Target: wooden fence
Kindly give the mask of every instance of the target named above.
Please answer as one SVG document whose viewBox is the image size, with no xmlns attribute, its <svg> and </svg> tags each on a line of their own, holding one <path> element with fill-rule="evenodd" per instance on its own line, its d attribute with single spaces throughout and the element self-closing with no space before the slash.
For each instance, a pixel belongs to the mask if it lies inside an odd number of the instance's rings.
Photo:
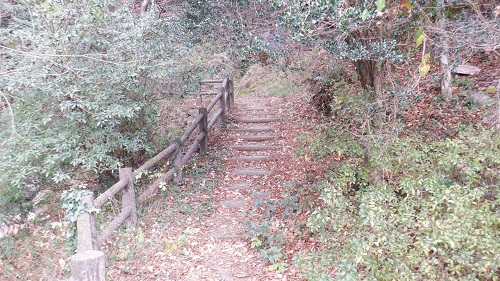
<svg viewBox="0 0 500 281">
<path fill-rule="evenodd" d="M 171 180 L 178 181 L 182 179 L 182 168 L 196 151 L 205 151 L 208 147 L 208 133 L 218 120 L 224 125 L 226 112 L 234 102 L 234 85 L 232 79 L 208 80 L 200 82 L 201 86 L 208 86 L 212 91 L 201 91 L 197 93 L 198 114 L 195 119 L 180 138 L 180 139 L 166 148 L 135 170 L 129 167 L 119 168 L 119 181 L 95 199 L 92 194 L 81 199 L 85 210 L 79 215 L 77 223 L 77 253 L 71 257 L 71 272 L 73 280 L 100 281 L 105 280 L 105 254 L 99 250 L 105 240 L 124 223 L 128 226 L 134 226 L 137 222 L 137 207 L 157 192 L 161 184 Z M 121 191 L 122 204 L 121 211 L 99 235 L 96 230 L 95 218 L 98 210 L 111 198 Z M 161 161 L 169 160 L 173 165 L 162 177 L 153 182 L 144 192 L 137 196 L 134 187 L 134 178 L 144 172 L 154 167 Z M 210 94 L 215 95 L 207 107 L 201 107 L 202 96 Z M 190 137 L 197 130 L 197 136 Z M 217 111 L 213 112 L 218 107 Z"/>
</svg>

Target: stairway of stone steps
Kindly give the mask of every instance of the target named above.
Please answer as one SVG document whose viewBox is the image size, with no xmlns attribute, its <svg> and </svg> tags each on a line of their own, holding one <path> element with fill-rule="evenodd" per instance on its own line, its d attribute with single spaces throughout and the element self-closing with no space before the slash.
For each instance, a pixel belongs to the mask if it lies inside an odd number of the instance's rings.
<svg viewBox="0 0 500 281">
<path fill-rule="evenodd" d="M 252 105 L 240 109 L 236 114 L 234 121 L 236 127 L 231 130 L 231 137 L 234 141 L 228 147 L 232 156 L 228 158 L 228 161 L 236 163 L 239 168 L 229 171 L 234 177 L 234 184 L 228 188 L 235 190 L 253 191 L 259 188 L 259 181 L 261 177 L 269 176 L 273 173 L 272 166 L 273 157 L 270 152 L 281 148 L 271 143 L 277 138 L 276 132 L 279 131 L 280 119 L 273 114 L 273 108 L 269 106 L 264 106 Z M 239 205 L 230 203 L 240 199 L 227 199 L 223 204 L 237 208 L 242 208 L 243 204 Z M 241 196 L 241 193 L 235 196 Z"/>
<path fill-rule="evenodd" d="M 247 227 L 247 221 L 258 221 L 263 205 L 256 203 L 271 200 L 276 203 L 282 198 L 287 182 L 304 180 L 307 174 L 305 163 L 295 157 L 294 151 L 300 144 L 295 136 L 305 128 L 294 102 L 284 97 L 272 97 L 249 96 L 236 98 L 236 102 L 228 113 L 225 129 L 216 127 L 209 138 L 210 148 L 207 154 L 208 159 L 217 158 L 213 163 L 222 163 L 221 167 L 207 165 L 203 178 L 192 181 L 186 180 L 192 189 L 199 189 L 200 193 L 182 194 L 189 196 L 199 196 L 199 198 L 185 198 L 176 195 L 158 199 L 159 204 L 141 224 L 147 231 L 143 251 L 137 251 L 140 260 L 120 260 L 115 262 L 109 272 L 110 279 L 135 281 L 152 280 L 185 281 L 301 281 L 300 271 L 287 259 L 287 270 L 283 273 L 271 269 L 259 252 L 251 248 L 251 238 L 253 234 Z M 188 207 L 177 210 L 179 215 L 172 214 L 176 209 L 168 209 L 167 218 L 176 217 L 177 221 L 164 220 L 163 208 L 173 200 L 185 200 L 183 207 L 193 203 L 193 210 L 201 206 L 208 212 L 190 215 Z M 184 185 L 179 185 L 176 192 L 183 192 Z"/>
<path fill-rule="evenodd" d="M 203 234 L 208 251 L 203 253 L 202 258 L 182 280 L 252 281 L 263 280 L 283 280 L 276 272 L 268 270 L 256 252 L 249 248 L 248 240 L 248 233 L 245 229 L 245 212 L 253 208 L 255 199 L 254 192 L 258 192 L 267 180 L 271 181 L 275 173 L 274 169 L 276 164 L 273 154 L 279 152 L 282 148 L 278 141 L 280 138 L 279 134 L 282 121 L 271 104 L 256 105 L 252 102 L 237 103 L 230 113 L 225 136 L 219 149 L 224 150 L 225 170 L 220 189 L 220 201 L 218 209 L 212 216 L 202 223 L 205 230 Z"/>
</svg>

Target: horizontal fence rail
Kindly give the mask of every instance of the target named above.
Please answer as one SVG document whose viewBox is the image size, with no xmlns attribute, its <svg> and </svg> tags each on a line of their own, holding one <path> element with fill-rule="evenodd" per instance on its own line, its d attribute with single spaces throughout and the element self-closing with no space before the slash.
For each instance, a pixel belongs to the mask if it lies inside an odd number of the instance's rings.
<svg viewBox="0 0 500 281">
<path fill-rule="evenodd" d="M 141 204 L 156 193 L 161 185 L 171 180 L 178 181 L 182 180 L 182 168 L 196 151 L 205 151 L 208 147 L 209 131 L 218 121 L 224 126 L 226 113 L 234 103 L 234 85 L 232 79 L 227 78 L 220 80 L 206 80 L 200 82 L 201 89 L 208 84 L 209 90 L 200 90 L 197 95 L 198 114 L 180 138 L 136 169 L 128 167 L 120 168 L 119 173 L 120 178 L 118 182 L 94 199 L 92 194 L 83 198 L 81 202 L 85 209 L 79 216 L 77 222 L 77 253 L 71 258 L 71 268 L 72 280 L 76 281 L 91 280 L 105 280 L 105 259 L 104 252 L 98 251 L 108 237 L 123 224 L 130 226 L 137 224 L 137 205 Z M 105 203 L 121 191 L 122 209 L 101 233 L 97 233 L 95 220 L 97 212 Z M 134 179 L 146 171 L 154 167 L 159 163 L 166 160 L 174 165 L 140 194 L 136 196 L 134 186 Z M 207 107 L 201 107 L 202 101 L 202 95 L 215 95 Z M 217 106 L 218 110 L 209 117 L 209 115 Z M 196 130 L 196 136 L 191 137 Z M 187 151 L 182 153 L 185 146 Z M 191 139 L 190 143 L 186 142 Z"/>
</svg>

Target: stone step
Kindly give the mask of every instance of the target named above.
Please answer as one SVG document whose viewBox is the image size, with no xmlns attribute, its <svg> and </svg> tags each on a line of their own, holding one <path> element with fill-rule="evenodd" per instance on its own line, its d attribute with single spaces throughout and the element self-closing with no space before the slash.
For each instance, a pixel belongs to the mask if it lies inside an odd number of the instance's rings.
<svg viewBox="0 0 500 281">
<path fill-rule="evenodd" d="M 233 173 L 239 176 L 261 176 L 270 175 L 272 172 L 266 169 L 249 168 L 245 168 L 245 169 L 234 170 Z"/>
<path fill-rule="evenodd" d="M 253 105 L 255 106 L 251 106 L 243 108 L 240 110 L 249 111 L 262 111 L 271 110 L 272 108 L 273 107 L 265 106 Z"/>
<path fill-rule="evenodd" d="M 208 236 L 214 239 L 223 240 L 239 239 L 247 237 L 243 234 L 230 232 L 219 231 L 220 232 L 215 232 L 208 234 Z"/>
<path fill-rule="evenodd" d="M 233 138 L 238 139 L 239 139 L 247 141 L 259 142 L 263 141 L 272 140 L 276 137 L 269 135 L 253 135 L 251 136 L 236 136 Z"/>
<path fill-rule="evenodd" d="M 232 129 L 239 132 L 273 132 L 278 130 L 277 128 L 269 127 L 251 127 L 249 128 L 240 128 Z"/>
<path fill-rule="evenodd" d="M 233 117 L 237 119 L 254 118 L 277 118 L 276 116 L 268 112 L 258 111 L 254 112 L 244 112 L 236 115 Z"/>
<path fill-rule="evenodd" d="M 234 184 L 226 188 L 229 190 L 243 191 L 248 190 L 256 190 L 261 189 L 261 186 L 252 185 L 244 182 L 241 182 Z"/>
<path fill-rule="evenodd" d="M 223 202 L 222 203 L 222 204 L 224 208 L 235 209 L 239 209 L 244 207 L 245 205 L 246 200 L 242 198 L 238 198 L 240 199 L 235 199 L 227 200 Z"/>
<path fill-rule="evenodd" d="M 229 146 L 230 149 L 232 149 L 240 151 L 255 151 L 272 150 L 280 148 L 277 146 L 259 145 L 235 145 L 233 146 Z"/>
<path fill-rule="evenodd" d="M 266 161 L 274 160 L 272 159 L 274 158 L 268 155 L 253 155 L 251 156 L 235 157 L 227 159 L 230 161 L 251 162 Z"/>
<path fill-rule="evenodd" d="M 236 122 L 243 123 L 269 123 L 279 121 L 279 118 L 238 118 L 237 117 Z"/>
</svg>

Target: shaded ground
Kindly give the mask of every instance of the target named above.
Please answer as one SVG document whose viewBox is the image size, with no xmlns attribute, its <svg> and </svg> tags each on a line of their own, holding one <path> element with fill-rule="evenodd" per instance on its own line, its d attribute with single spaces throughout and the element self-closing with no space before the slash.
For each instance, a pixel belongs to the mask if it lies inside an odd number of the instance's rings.
<svg viewBox="0 0 500 281">
<path fill-rule="evenodd" d="M 288 182 L 306 180 L 305 160 L 296 158 L 294 151 L 298 146 L 297 134 L 306 130 L 307 116 L 298 99 L 255 96 L 242 98 L 237 96 L 235 105 L 230 114 L 226 129 L 217 129 L 211 135 L 210 151 L 186 173 L 186 181 L 172 188 L 168 187 L 144 208 L 150 210 L 141 220 L 138 228 L 112 239 L 104 250 L 109 258 L 108 275 L 111 280 L 302 280 L 290 260 L 294 251 L 286 251 L 281 261 L 287 264 L 284 273 L 269 269 L 270 263 L 263 263 L 263 258 L 258 256 L 258 252 L 251 248 L 251 233 L 245 230 L 246 224 L 251 218 L 249 214 L 258 214 L 264 211 L 262 204 L 256 204 L 256 200 L 281 200 L 284 196 L 284 189 Z M 249 136 L 267 136 L 257 142 L 245 140 Z M 254 123 L 265 117 L 278 118 L 265 123 Z M 250 151 L 240 151 L 238 145 L 244 145 L 243 150 L 251 146 Z M 252 128 L 249 133 L 240 129 Z M 247 156 L 258 156 L 248 160 Z M 256 175 L 260 171 L 267 175 Z"/>
</svg>

